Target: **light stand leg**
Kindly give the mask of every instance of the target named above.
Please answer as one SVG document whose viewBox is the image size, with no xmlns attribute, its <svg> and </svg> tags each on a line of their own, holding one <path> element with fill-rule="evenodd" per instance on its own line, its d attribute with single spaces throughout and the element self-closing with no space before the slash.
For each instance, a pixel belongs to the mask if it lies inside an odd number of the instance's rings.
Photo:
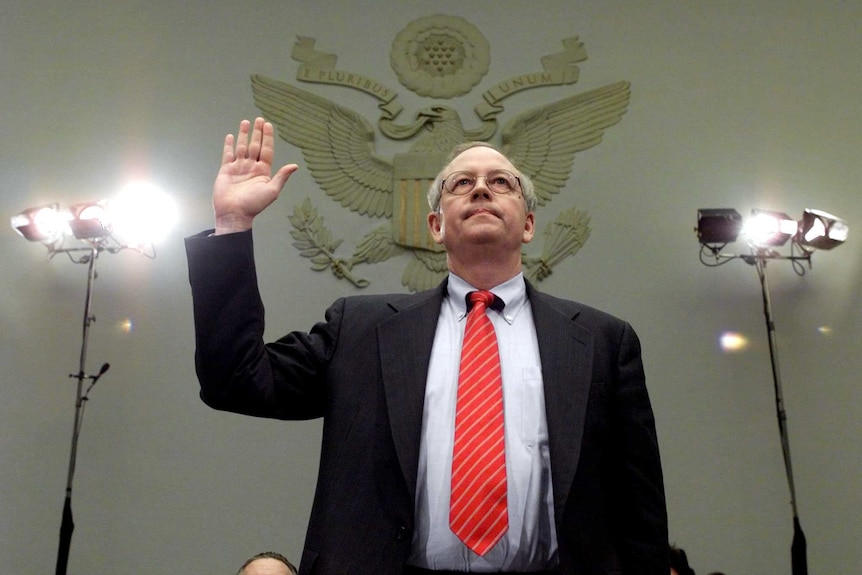
<svg viewBox="0 0 862 575">
<path fill-rule="evenodd" d="M 791 460 L 789 440 L 779 366 L 775 326 L 773 322 L 767 275 L 767 259 L 759 256 L 755 262 L 762 289 L 764 311 L 766 324 L 773 378 L 777 417 L 786 472 L 793 515 L 794 533 L 791 549 L 792 569 L 792 575 L 807 575 L 807 546 L 804 534 L 799 520 Z"/>
<path fill-rule="evenodd" d="M 96 263 L 100 250 L 94 246 L 89 256 L 88 280 L 84 310 L 82 340 L 78 372 L 69 376 L 77 379 L 77 386 L 75 406 L 75 413 L 65 497 L 60 534 L 60 540 L 55 575 L 66 575 L 72 535 L 74 527 L 71 505 L 72 486 L 75 468 L 78 442 L 81 426 L 84 405 L 83 382 L 86 377 L 85 372 L 86 358 L 90 324 L 93 320 L 91 313 L 93 286 L 96 275 Z"/>
</svg>

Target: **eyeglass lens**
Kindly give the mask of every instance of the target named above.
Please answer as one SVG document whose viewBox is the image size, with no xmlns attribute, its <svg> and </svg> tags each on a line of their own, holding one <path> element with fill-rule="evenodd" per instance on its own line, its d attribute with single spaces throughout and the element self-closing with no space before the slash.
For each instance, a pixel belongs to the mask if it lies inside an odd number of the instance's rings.
<svg viewBox="0 0 862 575">
<path fill-rule="evenodd" d="M 518 178 L 512 173 L 506 170 L 495 170 L 483 176 L 478 176 L 468 172 L 457 172 L 452 174 L 444 180 L 444 186 L 446 190 L 455 195 L 464 195 L 470 193 L 474 188 L 479 178 L 483 178 L 488 188 L 493 192 L 499 194 L 507 194 L 515 192 L 518 188 L 519 182 Z"/>
</svg>

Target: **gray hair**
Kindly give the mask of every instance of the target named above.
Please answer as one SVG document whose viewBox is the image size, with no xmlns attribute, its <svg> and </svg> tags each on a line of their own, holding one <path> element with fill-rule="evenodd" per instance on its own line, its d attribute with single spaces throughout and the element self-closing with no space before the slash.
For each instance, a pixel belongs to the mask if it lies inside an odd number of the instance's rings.
<svg viewBox="0 0 862 575">
<path fill-rule="evenodd" d="M 430 186 L 428 191 L 427 198 L 430 209 L 434 212 L 439 212 L 442 193 L 442 188 L 444 177 L 443 170 L 457 157 L 469 149 L 480 147 L 484 147 L 489 148 L 502 154 L 502 152 L 490 143 L 479 141 L 473 141 L 460 144 L 455 147 L 447 158 L 446 162 Z M 538 202 L 534 186 L 530 178 L 519 170 L 516 166 L 522 194 L 527 212 L 532 212 L 535 208 Z"/>
<path fill-rule="evenodd" d="M 259 553 L 250 558 L 242 565 L 236 575 L 243 575 L 246 567 L 251 563 L 259 559 L 268 558 L 277 560 L 285 564 L 292 575 L 296 575 L 298 571 L 296 567 L 284 556 L 276 552 L 270 551 Z"/>
</svg>

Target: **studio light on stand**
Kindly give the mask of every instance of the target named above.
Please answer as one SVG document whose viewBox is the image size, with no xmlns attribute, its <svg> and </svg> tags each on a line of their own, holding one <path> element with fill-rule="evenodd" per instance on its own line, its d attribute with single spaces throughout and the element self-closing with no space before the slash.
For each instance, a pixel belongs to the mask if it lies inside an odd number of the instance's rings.
<svg viewBox="0 0 862 575">
<path fill-rule="evenodd" d="M 118 253 L 125 250 L 130 250 L 151 259 L 156 258 L 154 243 L 176 223 L 177 215 L 172 201 L 153 187 L 142 183 L 134 183 L 121 192 L 116 199 L 85 202 L 72 205 L 66 210 L 61 210 L 58 203 L 27 209 L 11 218 L 11 227 L 27 240 L 41 243 L 47 248 L 50 259 L 59 254 L 66 254 L 73 263 L 88 265 L 88 270 L 78 371 L 68 376 L 77 380 L 73 429 L 55 575 L 65 575 L 74 527 L 71 505 L 72 487 L 76 463 L 77 450 L 85 406 L 94 385 L 108 371 L 110 364 L 104 363 L 96 374 L 86 374 L 87 351 L 90 327 L 95 318 L 91 312 L 94 282 L 96 278 L 96 263 L 101 253 Z M 149 237 L 145 237 L 144 231 L 157 232 Z M 134 228 L 131 234 L 127 232 L 128 227 Z M 90 383 L 84 389 L 84 381 Z"/>
<path fill-rule="evenodd" d="M 797 275 L 804 275 L 811 266 L 812 256 L 816 250 L 830 250 L 846 241 L 849 229 L 846 222 L 826 212 L 810 209 L 805 209 L 799 221 L 782 212 L 754 209 L 748 222 L 743 222 L 740 214 L 735 209 L 698 209 L 698 221 L 695 229 L 700 245 L 700 262 L 710 267 L 716 267 L 738 258 L 756 268 L 761 285 L 773 379 L 777 417 L 793 516 L 794 533 L 791 548 L 792 575 L 807 575 L 807 545 L 798 514 L 780 372 L 776 337 L 767 278 L 767 262 L 773 260 L 789 261 Z M 747 243 L 749 252 L 741 254 L 725 253 L 724 249 L 741 237 Z"/>
</svg>

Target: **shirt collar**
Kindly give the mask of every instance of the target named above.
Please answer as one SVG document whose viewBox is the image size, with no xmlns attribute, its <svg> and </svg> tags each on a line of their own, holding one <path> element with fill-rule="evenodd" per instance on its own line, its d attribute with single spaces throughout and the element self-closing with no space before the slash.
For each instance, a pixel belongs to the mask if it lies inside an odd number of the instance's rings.
<svg viewBox="0 0 862 575">
<path fill-rule="evenodd" d="M 494 287 L 489 290 L 506 303 L 501 316 L 507 323 L 511 324 L 524 307 L 526 300 L 526 287 L 523 273 L 520 273 L 505 282 Z M 460 322 L 467 315 L 466 302 L 467 293 L 478 289 L 455 274 L 450 272 L 447 284 L 447 296 L 451 307 Z"/>
</svg>

